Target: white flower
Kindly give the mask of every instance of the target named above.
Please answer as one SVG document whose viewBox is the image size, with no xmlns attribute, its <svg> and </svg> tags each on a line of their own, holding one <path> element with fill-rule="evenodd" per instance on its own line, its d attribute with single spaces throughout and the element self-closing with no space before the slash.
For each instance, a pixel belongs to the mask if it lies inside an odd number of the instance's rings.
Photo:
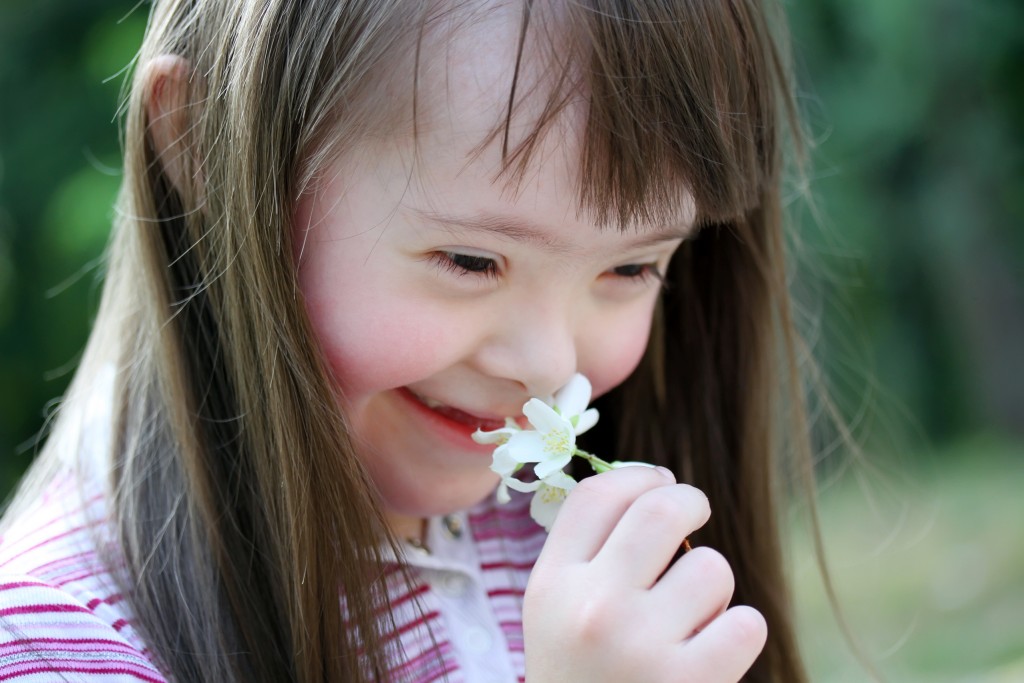
<svg viewBox="0 0 1024 683">
<path fill-rule="evenodd" d="M 496 495 L 499 502 L 504 503 L 509 501 L 508 489 L 535 493 L 531 506 L 531 516 L 546 529 L 550 528 L 560 505 L 576 482 L 562 471 L 576 453 L 576 436 L 588 430 L 598 421 L 597 409 L 586 409 L 593 391 L 590 383 L 582 374 L 577 374 L 547 402 L 533 397 L 522 408 L 533 429 L 520 429 L 512 419 L 507 418 L 505 427 L 487 432 L 479 430 L 472 435 L 476 442 L 486 444 L 496 444 L 491 469 L 502 477 Z M 514 476 L 527 463 L 536 463 L 534 467 L 535 481 L 523 482 Z"/>
<path fill-rule="evenodd" d="M 519 480 L 514 478 L 514 474 L 521 468 L 521 464 L 517 462 L 510 456 L 505 448 L 500 446 L 494 451 L 491 470 L 498 474 L 501 478 L 496 495 L 499 503 L 506 503 L 510 501 L 510 496 L 508 492 L 510 485 L 518 490 L 522 490 L 514 484 L 522 484 Z"/>
<path fill-rule="evenodd" d="M 575 487 L 577 482 L 569 475 L 561 471 L 558 471 L 541 481 L 531 501 L 530 511 L 531 517 L 547 531 L 551 529 L 561 505 L 571 490 Z"/>
<path fill-rule="evenodd" d="M 491 467 L 504 477 L 512 462 L 519 464 L 536 463 L 534 471 L 538 479 L 543 479 L 565 467 L 576 452 L 576 436 L 588 430 L 598 421 L 597 409 L 587 409 L 592 389 L 589 381 L 582 374 L 576 374 L 567 385 L 557 392 L 553 399 L 553 406 L 533 397 L 524 405 L 523 412 L 534 429 L 522 430 L 513 428 L 514 423 L 507 420 L 505 428 L 489 432 L 477 431 L 472 437 L 479 443 L 500 443 L 495 453 L 496 461 L 500 458 L 500 469 Z"/>
<path fill-rule="evenodd" d="M 495 472 L 502 478 L 496 495 L 499 503 L 508 503 L 510 499 L 508 491 L 508 481 L 513 480 L 513 475 L 521 468 L 521 464 L 517 462 L 509 456 L 505 447 L 513 434 L 523 431 L 512 418 L 506 418 L 505 427 L 490 431 L 477 430 L 471 437 L 478 443 L 485 444 L 497 444 L 490 469 Z"/>
<path fill-rule="evenodd" d="M 562 503 L 577 483 L 572 477 L 561 470 L 550 473 L 546 478 L 528 482 L 524 482 L 511 476 L 504 476 L 497 492 L 497 499 L 499 503 L 507 503 L 511 499 L 508 492 L 509 488 L 522 492 L 534 493 L 531 503 L 530 510 L 531 517 L 549 532 Z M 496 465 L 500 456 L 496 451 L 495 456 Z M 492 470 L 498 471 L 496 466 L 492 466 Z"/>
</svg>

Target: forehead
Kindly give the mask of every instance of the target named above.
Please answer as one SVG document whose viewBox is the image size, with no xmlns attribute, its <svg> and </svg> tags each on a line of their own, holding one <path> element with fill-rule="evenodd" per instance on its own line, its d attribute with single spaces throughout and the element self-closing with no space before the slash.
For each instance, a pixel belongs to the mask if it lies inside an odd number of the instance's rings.
<svg viewBox="0 0 1024 683">
<path fill-rule="evenodd" d="M 468 9 L 429 31 L 421 52 L 415 87 L 417 101 L 415 131 L 427 143 L 449 143 L 456 137 L 461 146 L 469 145 L 474 153 L 501 154 L 505 148 L 518 146 L 525 138 L 538 130 L 554 87 L 550 48 L 535 30 L 522 32 L 522 15 L 505 4 Z M 557 134 L 544 138 L 550 146 L 565 148 L 564 153 L 578 152 L 585 113 L 585 102 L 578 95 L 550 124 Z"/>
<path fill-rule="evenodd" d="M 582 202 L 580 173 L 589 102 L 579 79 L 561 62 L 567 58 L 553 48 L 566 40 L 557 34 L 563 24 L 551 11 L 552 3 L 533 13 L 529 31 L 522 32 L 522 9 L 503 3 L 453 13 L 427 32 L 416 69 L 413 147 L 409 156 L 414 163 L 417 177 L 429 184 L 441 177 L 473 178 L 474 185 L 484 179 L 511 199 L 541 184 L 546 191 L 573 196 L 575 218 L 598 223 L 591 209 Z M 658 228 L 664 224 L 691 225 L 696 210 L 688 191 L 680 188 L 685 197 L 676 211 L 660 220 Z M 652 227 L 637 221 L 619 227 L 639 231 Z M 519 174 L 508 173 L 510 161 L 525 161 Z M 508 159 L 530 141 L 527 157 Z"/>
</svg>

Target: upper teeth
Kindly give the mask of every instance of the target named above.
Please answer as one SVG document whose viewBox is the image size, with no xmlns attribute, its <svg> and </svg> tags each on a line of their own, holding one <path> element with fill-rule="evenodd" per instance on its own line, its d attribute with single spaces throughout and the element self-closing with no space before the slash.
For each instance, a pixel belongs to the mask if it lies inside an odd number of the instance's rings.
<svg viewBox="0 0 1024 683">
<path fill-rule="evenodd" d="M 446 407 L 446 404 L 436 400 L 419 394 L 415 392 L 410 390 L 416 398 L 429 407 L 433 409 L 442 407 Z"/>
</svg>

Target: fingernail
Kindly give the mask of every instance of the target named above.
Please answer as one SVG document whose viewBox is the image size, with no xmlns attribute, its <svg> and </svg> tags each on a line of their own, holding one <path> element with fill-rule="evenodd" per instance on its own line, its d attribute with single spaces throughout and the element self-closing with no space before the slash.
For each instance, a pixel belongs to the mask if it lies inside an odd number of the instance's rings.
<svg viewBox="0 0 1024 683">
<path fill-rule="evenodd" d="M 654 468 L 661 474 L 673 482 L 676 482 L 676 477 L 672 471 L 662 466 L 658 466 Z"/>
</svg>

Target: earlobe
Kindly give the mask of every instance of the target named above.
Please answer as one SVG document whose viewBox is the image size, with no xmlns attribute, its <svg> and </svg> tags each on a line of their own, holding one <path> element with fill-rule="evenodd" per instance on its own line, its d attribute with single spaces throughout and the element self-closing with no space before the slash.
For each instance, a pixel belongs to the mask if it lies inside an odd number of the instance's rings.
<svg viewBox="0 0 1024 683">
<path fill-rule="evenodd" d="M 169 179 L 179 193 L 188 196 L 190 188 L 186 178 L 187 151 L 186 136 L 188 125 L 189 64 L 185 59 L 176 55 L 162 55 L 147 63 L 144 78 L 148 132 L 159 161 Z"/>
</svg>

